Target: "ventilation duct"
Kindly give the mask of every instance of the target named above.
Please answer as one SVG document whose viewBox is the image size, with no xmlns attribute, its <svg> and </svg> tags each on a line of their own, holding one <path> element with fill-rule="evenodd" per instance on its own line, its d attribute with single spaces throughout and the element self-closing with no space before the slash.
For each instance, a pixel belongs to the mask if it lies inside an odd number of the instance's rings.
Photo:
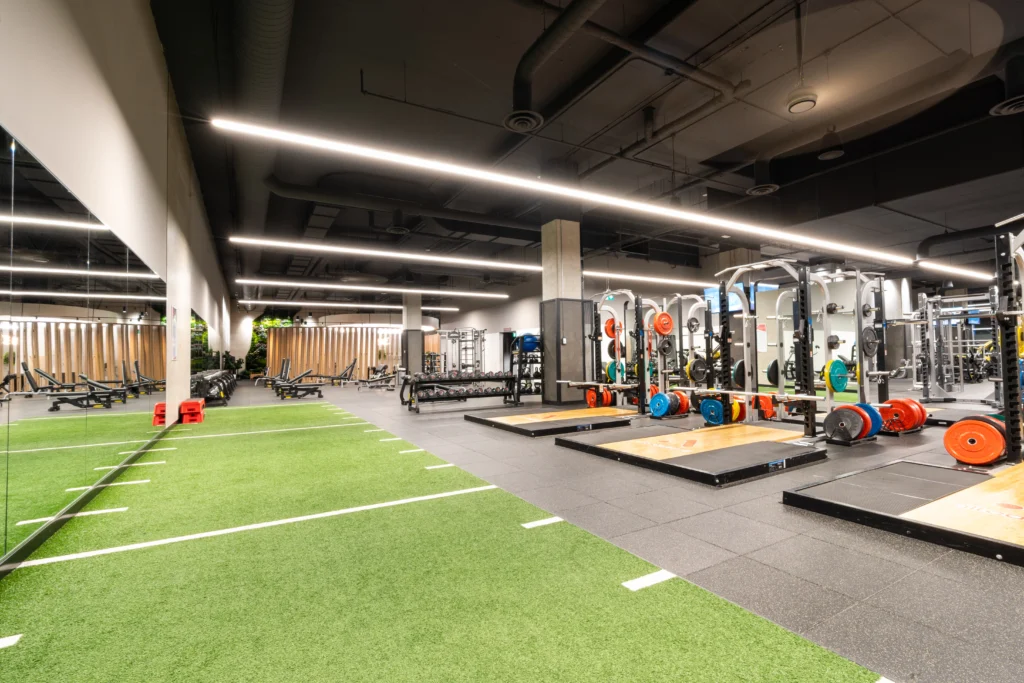
<svg viewBox="0 0 1024 683">
<path fill-rule="evenodd" d="M 1024 112 L 1024 56 L 1015 56 L 1006 61 L 1004 69 L 1005 99 L 990 109 L 990 115 L 995 116 L 1001 116 L 1012 115 Z"/>
<path fill-rule="evenodd" d="M 755 185 L 746 190 L 746 194 L 753 196 L 762 196 L 774 193 L 780 189 L 780 185 L 771 182 L 770 171 L 770 160 L 765 159 L 756 161 L 754 165 L 755 177 Z"/>
</svg>

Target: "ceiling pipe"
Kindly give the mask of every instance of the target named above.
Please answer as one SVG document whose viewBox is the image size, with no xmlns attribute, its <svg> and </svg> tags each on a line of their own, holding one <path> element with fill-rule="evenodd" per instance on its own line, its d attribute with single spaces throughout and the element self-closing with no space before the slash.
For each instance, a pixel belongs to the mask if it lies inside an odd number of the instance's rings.
<svg viewBox="0 0 1024 683">
<path fill-rule="evenodd" d="M 279 120 L 295 0 L 251 0 L 237 4 L 236 63 L 237 74 L 236 101 L 237 109 L 253 119 L 272 126 Z M 276 148 L 268 145 L 238 145 L 235 149 L 235 170 L 238 195 L 238 228 L 247 234 L 260 235 L 265 231 L 269 193 L 261 181 L 272 172 L 276 157 Z M 248 276 L 259 271 L 260 253 L 250 251 L 242 254 L 242 273 Z M 243 292 L 246 299 L 254 299 L 251 286 L 244 286 Z"/>
<path fill-rule="evenodd" d="M 660 67 L 673 74 L 696 82 L 720 93 L 733 93 L 737 87 L 728 80 L 694 66 L 681 59 L 634 41 L 594 22 L 585 21 L 579 30 L 583 33 L 626 51 L 643 60 Z M 557 14 L 563 12 L 562 9 L 543 0 L 513 0 L 519 5 L 528 8 Z"/>
<path fill-rule="evenodd" d="M 925 238 L 917 246 L 916 259 L 925 259 L 931 257 L 931 248 L 940 245 L 956 243 L 972 239 L 992 237 L 1003 234 L 1009 231 L 1006 227 L 986 226 L 982 227 L 946 233 Z"/>
<path fill-rule="evenodd" d="M 505 119 L 506 127 L 515 132 L 526 132 L 538 129 L 543 124 L 543 116 L 534 110 L 532 94 L 534 77 L 541 66 L 563 46 L 603 4 L 606 0 L 573 0 L 545 31 L 534 42 L 519 61 L 513 81 L 513 111 Z"/>
<path fill-rule="evenodd" d="M 523 230 L 540 233 L 540 225 L 465 211 L 427 207 L 411 202 L 351 193 L 324 190 L 285 183 L 272 176 L 263 181 L 266 189 L 277 196 L 329 205 L 363 209 L 368 211 L 397 212 L 408 215 L 443 220 L 451 220 Z"/>
</svg>

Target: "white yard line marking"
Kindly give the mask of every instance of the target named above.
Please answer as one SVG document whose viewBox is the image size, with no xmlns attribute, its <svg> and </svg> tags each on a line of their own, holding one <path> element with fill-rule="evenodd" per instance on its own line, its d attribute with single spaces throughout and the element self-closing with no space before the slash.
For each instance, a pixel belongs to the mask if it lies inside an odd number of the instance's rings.
<svg viewBox="0 0 1024 683">
<path fill-rule="evenodd" d="M 132 463 L 123 467 L 134 467 L 156 465 L 161 465 L 166 464 L 166 461 L 152 461 L 154 462 Z M 96 471 L 111 470 L 116 469 L 122 465 L 115 465 L 111 466 L 97 467 L 93 469 Z"/>
<path fill-rule="evenodd" d="M 419 448 L 417 449 L 411 449 L 399 451 L 399 454 L 404 454 L 420 452 L 424 452 L 425 449 Z"/>
<path fill-rule="evenodd" d="M 424 468 L 427 470 L 431 470 L 443 468 L 453 467 L 455 465 L 448 463 L 450 464 L 444 464 L 432 466 L 428 466 Z"/>
<path fill-rule="evenodd" d="M 270 408 L 306 407 L 313 405 L 328 405 L 327 401 L 318 401 L 303 403 L 291 403 L 258 405 L 242 406 L 229 406 L 211 407 L 206 409 L 216 411 L 257 409 Z"/>
<path fill-rule="evenodd" d="M 358 420 L 363 419 L 355 416 L 354 416 L 350 416 L 352 417 L 347 417 L 339 418 L 342 420 Z"/>
<path fill-rule="evenodd" d="M 389 437 L 391 438 L 386 438 L 380 439 L 380 442 L 388 442 L 402 440 L 402 438 L 400 437 Z"/>
<path fill-rule="evenodd" d="M 175 437 L 168 437 L 160 440 L 161 443 L 173 440 L 183 440 L 238 436 L 242 436 L 323 429 L 329 429 L 345 427 L 368 425 L 369 423 L 358 423 L 338 424 L 280 429 L 230 433 Z M 127 443 L 149 443 L 149 439 L 78 445 L 53 447 L 33 449 L 8 451 L 12 454 L 28 453 L 94 447 L 121 446 Z"/>
<path fill-rule="evenodd" d="M 0 649 L 8 648 L 14 645 L 22 638 L 22 634 L 17 634 L 17 635 L 0 638 Z"/>
<path fill-rule="evenodd" d="M 644 588 L 675 578 L 676 575 L 666 570 L 659 570 L 659 571 L 627 581 L 621 584 L 631 591 L 638 591 Z"/>
<path fill-rule="evenodd" d="M 372 429 L 370 430 L 364 430 L 364 433 L 368 433 L 383 432 L 387 430 L 382 429 Z"/>
<path fill-rule="evenodd" d="M 530 529 L 544 526 L 564 521 L 561 517 L 552 517 L 521 524 L 524 529 Z"/>
<path fill-rule="evenodd" d="M 63 518 L 69 518 L 83 516 L 88 516 L 127 511 L 128 507 L 123 507 L 119 508 L 105 509 L 80 512 L 67 515 L 64 515 Z M 57 518 L 55 517 L 44 517 L 46 518 L 41 518 L 17 522 L 16 526 L 46 522 Z"/>
<path fill-rule="evenodd" d="M 50 564 L 106 555 L 200 539 L 209 538 L 272 527 L 340 516 L 354 513 L 403 505 L 497 489 L 495 485 L 484 486 L 373 504 L 247 525 L 133 544 L 71 554 L 30 560 L 18 564 L 4 565 L 1 569 L 13 569 Z"/>
<path fill-rule="evenodd" d="M 155 448 L 146 450 L 142 452 L 143 455 L 154 452 L 174 451 L 178 449 L 175 447 L 168 447 L 166 448 Z M 118 455 L 130 455 L 135 453 L 137 451 L 127 451 L 123 452 L 119 452 Z"/>
<path fill-rule="evenodd" d="M 90 486 L 67 488 L 66 492 L 84 491 L 97 488 L 101 488 L 113 486 L 134 485 L 150 483 L 150 480 L 134 480 L 136 481 L 116 482 L 106 484 L 102 484 Z"/>
<path fill-rule="evenodd" d="M 42 417 L 28 417 L 18 418 L 22 421 L 31 421 L 61 419 L 72 419 L 104 417 L 119 417 L 139 415 L 152 415 L 151 411 L 140 411 L 120 412 L 116 411 L 108 412 L 104 412 L 93 410 L 89 410 L 87 415 L 83 414 L 66 415 Z"/>
</svg>

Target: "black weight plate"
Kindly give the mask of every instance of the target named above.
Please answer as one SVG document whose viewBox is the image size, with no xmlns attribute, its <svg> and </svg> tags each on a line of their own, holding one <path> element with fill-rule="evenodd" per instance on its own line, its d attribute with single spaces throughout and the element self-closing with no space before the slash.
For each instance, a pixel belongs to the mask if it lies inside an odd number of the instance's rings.
<svg viewBox="0 0 1024 683">
<path fill-rule="evenodd" d="M 779 375 L 779 367 L 778 360 L 774 359 L 768 365 L 766 373 L 768 383 L 774 387 L 778 387 Z"/>
<path fill-rule="evenodd" d="M 659 343 L 658 350 L 661 355 L 666 356 L 672 354 L 674 351 L 674 344 L 672 338 L 666 337 Z"/>
<path fill-rule="evenodd" d="M 731 378 L 732 378 L 733 387 L 739 390 L 743 390 L 745 386 L 745 360 L 738 360 L 733 365 Z"/>
<path fill-rule="evenodd" d="M 860 342 L 863 352 L 866 356 L 873 357 L 877 353 L 880 342 L 874 327 L 865 327 L 861 332 Z"/>
<path fill-rule="evenodd" d="M 687 327 L 688 331 L 693 332 L 697 332 L 700 327 L 700 322 L 697 318 L 693 317 L 687 321 Z"/>
<path fill-rule="evenodd" d="M 702 382 L 706 380 L 708 372 L 708 367 L 706 361 L 701 358 L 696 358 L 688 363 L 689 373 L 693 381 L 698 382 Z"/>
<path fill-rule="evenodd" d="M 843 441 L 854 441 L 864 429 L 864 419 L 854 410 L 834 410 L 825 417 L 823 426 L 825 434 L 828 438 Z"/>
</svg>

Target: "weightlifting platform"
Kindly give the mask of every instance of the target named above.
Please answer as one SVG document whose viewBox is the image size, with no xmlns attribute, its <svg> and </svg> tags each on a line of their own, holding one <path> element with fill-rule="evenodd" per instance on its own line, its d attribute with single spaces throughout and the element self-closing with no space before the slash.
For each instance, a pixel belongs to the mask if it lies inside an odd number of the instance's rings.
<svg viewBox="0 0 1024 683">
<path fill-rule="evenodd" d="M 556 438 L 557 445 L 651 469 L 714 486 L 723 486 L 826 459 L 826 450 L 818 444 L 783 443 L 802 440 L 803 434 L 797 431 L 745 424 L 733 424 L 695 429 L 663 426 L 646 426 L 604 434 L 591 434 Z"/>
<path fill-rule="evenodd" d="M 1024 566 L 1024 465 L 1017 465 L 993 474 L 981 470 L 903 461 L 896 462 L 845 475 L 832 480 L 784 492 L 782 500 L 785 504 L 960 550 Z"/>
<path fill-rule="evenodd" d="M 465 420 L 530 437 L 536 437 L 627 426 L 637 415 L 636 410 L 616 407 L 602 407 L 536 412 L 536 406 L 490 413 L 469 413 L 464 416 Z"/>
</svg>

